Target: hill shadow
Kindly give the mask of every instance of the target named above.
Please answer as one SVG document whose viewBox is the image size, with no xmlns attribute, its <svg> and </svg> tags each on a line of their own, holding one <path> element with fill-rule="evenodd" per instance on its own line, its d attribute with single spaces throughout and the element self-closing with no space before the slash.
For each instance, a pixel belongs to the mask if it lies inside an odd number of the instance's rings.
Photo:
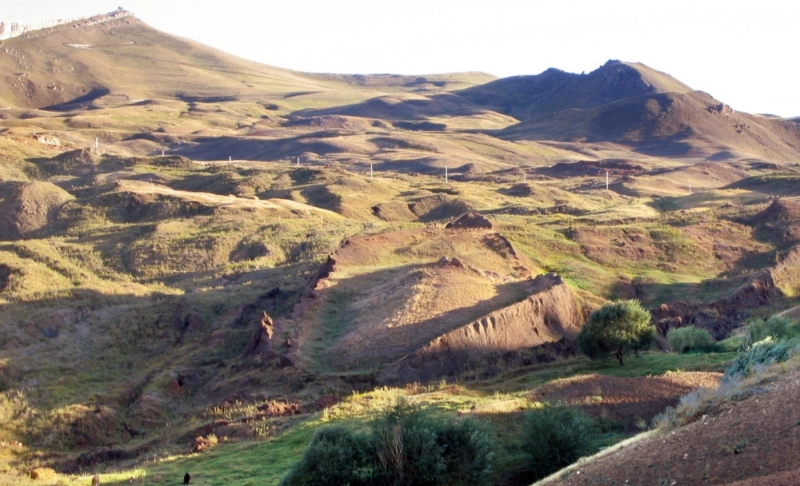
<svg viewBox="0 0 800 486">
<path fill-rule="evenodd" d="M 61 295 L 0 304 L 0 315 L 31 316 L 14 324 L 15 332 L 0 337 L 0 383 L 5 391 L 18 392 L 44 416 L 61 417 L 53 423 L 26 422 L 26 447 L 43 451 L 42 459 L 57 470 L 73 473 L 107 463 L 126 461 L 173 445 L 182 434 L 191 435 L 184 440 L 188 443 L 196 426 L 181 418 L 190 410 L 203 410 L 233 393 L 246 394 L 255 386 L 279 396 L 288 395 L 296 385 L 284 375 L 299 372 L 293 367 L 284 368 L 271 362 L 251 363 L 242 357 L 264 311 L 275 317 L 287 314 L 296 301 L 301 289 L 268 288 L 264 281 L 280 282 L 283 269 L 260 270 L 248 280 L 239 283 L 250 290 L 219 287 L 178 295 L 155 292 L 146 295 L 110 294 L 90 289 L 76 289 Z M 256 367 L 269 384 L 261 385 L 246 376 Z"/>
<path fill-rule="evenodd" d="M 341 115 L 401 122 L 400 128 L 424 131 L 430 130 L 439 131 L 443 129 L 443 125 L 435 123 L 424 123 L 427 117 L 446 116 L 473 116 L 488 110 L 484 107 L 476 104 L 458 95 L 447 93 L 441 94 L 428 95 L 425 99 L 404 99 L 399 96 L 381 96 L 358 103 L 319 109 L 304 109 L 292 113 L 291 117 L 310 117 L 330 115 Z M 412 121 L 419 121 L 423 123 L 410 123 Z"/>
<path fill-rule="evenodd" d="M 110 94 L 111 90 L 105 87 L 98 87 L 94 88 L 86 94 L 69 101 L 41 108 L 44 111 L 65 112 L 90 108 L 90 103 L 93 101 Z"/>
<path fill-rule="evenodd" d="M 327 138 L 334 138 L 342 135 L 337 131 L 324 131 L 273 140 L 242 137 L 199 137 L 188 143 L 181 143 L 172 146 L 170 153 L 185 156 L 195 160 L 205 161 L 226 160 L 230 157 L 237 160 L 270 161 L 283 161 L 303 156 L 306 152 L 311 152 L 317 155 L 324 155 L 345 152 L 342 147 L 334 143 L 326 142 Z"/>
</svg>

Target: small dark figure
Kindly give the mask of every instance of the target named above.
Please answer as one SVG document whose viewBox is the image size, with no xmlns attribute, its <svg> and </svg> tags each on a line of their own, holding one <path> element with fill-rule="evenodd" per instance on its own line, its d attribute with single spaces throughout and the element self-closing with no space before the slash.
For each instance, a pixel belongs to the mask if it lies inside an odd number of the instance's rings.
<svg viewBox="0 0 800 486">
<path fill-rule="evenodd" d="M 191 477 L 189 473 L 187 472 L 184 476 L 184 480 L 183 484 L 186 485 L 188 485 L 190 482 Z"/>
</svg>

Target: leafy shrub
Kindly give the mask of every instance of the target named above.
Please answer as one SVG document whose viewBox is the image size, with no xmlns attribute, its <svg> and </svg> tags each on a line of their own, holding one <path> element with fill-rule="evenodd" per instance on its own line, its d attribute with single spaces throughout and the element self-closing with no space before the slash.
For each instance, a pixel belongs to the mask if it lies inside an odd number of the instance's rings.
<svg viewBox="0 0 800 486">
<path fill-rule="evenodd" d="M 572 463 L 589 452 L 589 445 L 591 437 L 595 430 L 595 425 L 593 420 L 578 409 L 560 406 L 547 406 L 547 407 L 529 412 L 526 417 L 526 421 L 523 433 L 523 448 L 529 459 L 529 469 L 539 478 L 544 477 Z"/>
<path fill-rule="evenodd" d="M 795 354 L 800 346 L 800 340 L 795 339 L 789 340 L 781 340 L 777 341 L 768 336 L 767 338 L 754 344 L 748 349 L 739 353 L 734 359 L 729 367 L 725 370 L 725 379 L 746 377 L 761 368 L 774 363 L 785 361 Z"/>
<path fill-rule="evenodd" d="M 638 352 L 649 347 L 656 333 L 655 327 L 650 322 L 650 314 L 635 300 L 610 302 L 591 314 L 589 321 L 583 328 L 577 338 L 578 344 L 582 352 L 592 359 L 601 358 L 612 355 L 623 365 L 623 356 L 630 351 Z"/>
<path fill-rule="evenodd" d="M 489 481 L 494 446 L 488 434 L 473 419 L 454 422 L 428 417 L 417 408 L 400 403 L 370 425 L 370 431 L 359 434 L 342 427 L 331 427 L 318 431 L 302 458 L 280 483 L 285 486 L 305 484 L 420 486 L 452 485 L 484 485 Z"/>
<path fill-rule="evenodd" d="M 341 426 L 324 427 L 317 431 L 301 459 L 280 482 L 281 486 L 298 486 L 315 484 L 324 485 L 345 485 L 354 486 L 375 484 L 378 466 L 374 456 L 374 441 L 369 435 L 356 433 Z"/>
<path fill-rule="evenodd" d="M 694 325 L 681 328 L 670 329 L 667 334 L 667 339 L 668 345 L 671 351 L 681 353 L 691 350 L 709 348 L 714 342 L 708 330 L 696 328 Z"/>
<path fill-rule="evenodd" d="M 744 334 L 745 347 L 749 347 L 758 342 L 762 341 L 767 338 L 771 338 L 775 340 L 785 339 L 794 337 L 793 321 L 785 317 L 775 315 L 764 321 L 757 320 L 749 323 L 746 328 Z"/>
</svg>

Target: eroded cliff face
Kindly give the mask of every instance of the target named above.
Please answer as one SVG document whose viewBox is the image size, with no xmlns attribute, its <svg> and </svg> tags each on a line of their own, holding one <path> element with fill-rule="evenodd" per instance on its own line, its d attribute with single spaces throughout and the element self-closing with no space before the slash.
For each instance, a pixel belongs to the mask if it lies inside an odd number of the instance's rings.
<svg viewBox="0 0 800 486">
<path fill-rule="evenodd" d="M 660 335 L 665 336 L 669 329 L 692 325 L 707 329 L 715 339 L 723 339 L 732 330 L 742 325 L 747 317 L 746 310 L 770 304 L 781 297 L 794 294 L 800 287 L 800 246 L 796 246 L 786 253 L 778 264 L 762 272 L 750 282 L 744 285 L 728 295 L 707 304 L 691 305 L 681 301 L 668 302 L 650 311 Z"/>
<path fill-rule="evenodd" d="M 27 24 L 23 24 L 16 22 L 0 22 L 0 40 L 16 37 L 32 32 L 39 31 L 65 25 L 71 24 L 75 27 L 82 27 L 95 25 L 109 21 L 116 20 L 132 16 L 133 14 L 120 8 L 116 11 L 105 14 L 97 15 L 89 17 L 84 17 L 72 19 L 63 19 Z"/>
<path fill-rule="evenodd" d="M 520 302 L 494 311 L 468 324 L 442 335 L 412 354 L 391 365 L 381 373 L 381 380 L 388 383 L 405 383 L 417 381 L 423 382 L 442 377 L 452 376 L 476 364 L 482 359 L 492 355 L 501 356 L 525 350 L 540 348 L 543 353 L 543 360 L 550 360 L 554 353 L 573 353 L 575 348 L 568 343 L 580 330 L 582 320 L 570 291 L 562 279 L 554 273 L 540 275 L 531 281 L 530 296 Z"/>
</svg>

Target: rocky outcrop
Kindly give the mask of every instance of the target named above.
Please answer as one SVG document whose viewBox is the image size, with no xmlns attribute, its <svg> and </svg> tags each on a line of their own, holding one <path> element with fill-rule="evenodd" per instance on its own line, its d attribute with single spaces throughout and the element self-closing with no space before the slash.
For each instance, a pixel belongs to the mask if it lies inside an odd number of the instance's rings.
<svg viewBox="0 0 800 486">
<path fill-rule="evenodd" d="M 91 26 L 132 16 L 133 14 L 120 8 L 117 11 L 88 17 L 84 17 L 69 19 L 61 19 L 28 24 L 23 24 L 16 22 L 0 22 L 0 40 L 3 40 L 24 35 L 33 32 L 71 24 L 74 28 Z"/>
<path fill-rule="evenodd" d="M 260 322 L 260 326 L 256 329 L 247 345 L 244 355 L 245 358 L 260 354 L 270 354 L 272 351 L 272 345 L 271 341 L 274 333 L 274 323 L 270 316 L 264 311 Z"/>
<path fill-rule="evenodd" d="M 36 135 L 35 138 L 39 143 L 43 144 L 57 147 L 61 147 L 61 140 L 57 137 L 50 135 Z"/>
<path fill-rule="evenodd" d="M 442 377 L 452 376 L 474 365 L 482 359 L 492 355 L 498 356 L 539 347 L 549 347 L 565 338 L 571 338 L 580 330 L 581 319 L 570 291 L 560 276 L 551 273 L 539 276 L 531 281 L 530 296 L 520 302 L 488 314 L 475 321 L 442 335 L 412 354 L 391 365 L 381 373 L 381 380 L 388 383 L 406 383 L 416 381 L 426 381 Z"/>
</svg>

